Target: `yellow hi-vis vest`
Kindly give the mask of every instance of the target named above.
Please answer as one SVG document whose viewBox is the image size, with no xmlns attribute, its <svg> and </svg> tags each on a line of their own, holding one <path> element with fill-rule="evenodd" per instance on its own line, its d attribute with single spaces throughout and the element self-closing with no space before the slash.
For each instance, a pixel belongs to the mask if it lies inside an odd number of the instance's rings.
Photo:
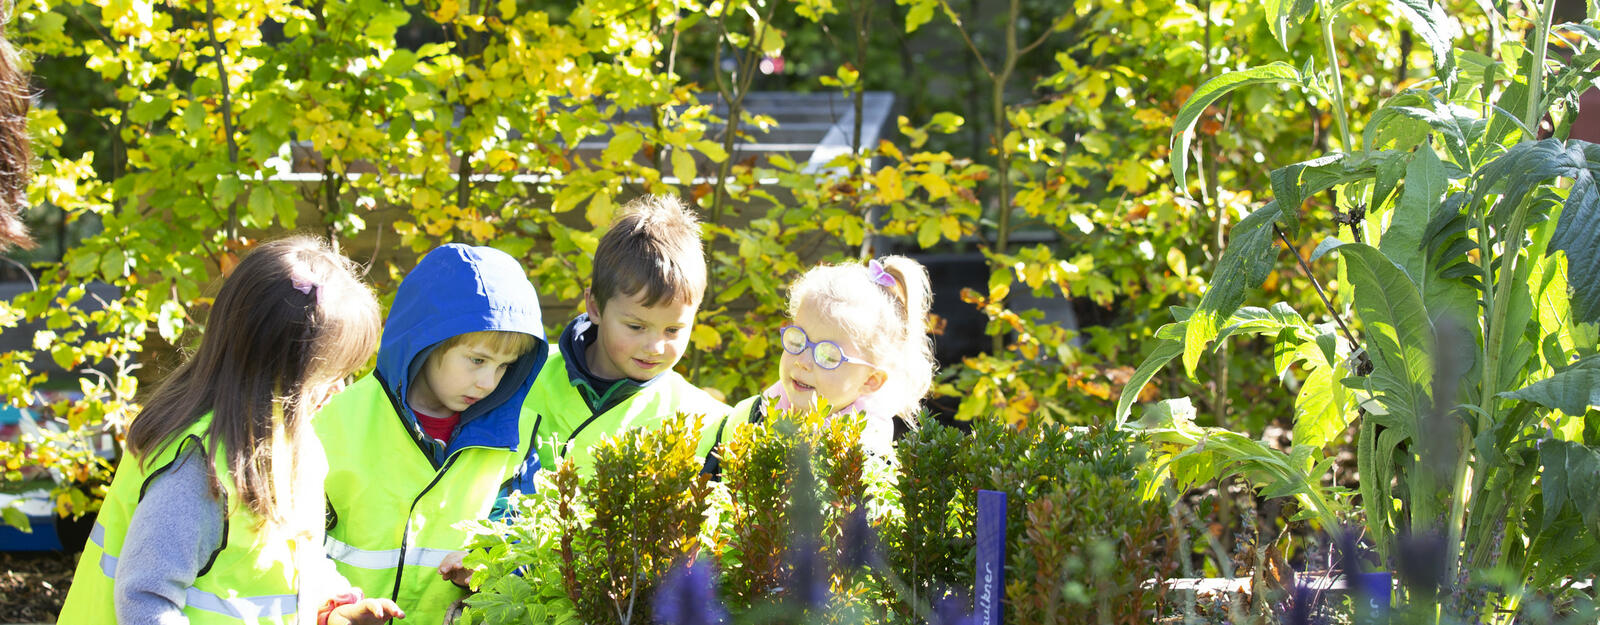
<svg viewBox="0 0 1600 625">
<path fill-rule="evenodd" d="M 520 420 L 517 450 L 500 447 L 465 447 L 453 453 L 437 468 L 408 432 L 381 381 L 370 374 L 337 395 L 318 414 L 313 423 L 328 457 L 329 471 L 325 486 L 331 520 L 324 543 L 325 553 L 334 560 L 340 573 L 371 597 L 391 597 L 406 614 L 405 623 L 441 624 L 450 605 L 468 593 L 439 575 L 437 568 L 448 553 L 467 549 L 468 533 L 453 526 L 462 521 L 488 518 L 502 486 L 529 454 L 533 422 Z"/>
<path fill-rule="evenodd" d="M 193 625 L 294 623 L 297 609 L 297 572 L 290 549 L 262 550 L 258 538 L 256 517 L 247 506 L 235 502 L 236 492 L 227 464 L 225 451 L 219 446 L 213 465 L 225 490 L 224 542 L 187 591 L 184 613 Z M 206 450 L 206 431 L 211 419 L 209 412 L 163 448 L 144 466 L 132 455 L 123 457 L 79 561 L 59 622 L 65 624 L 115 624 L 114 586 L 119 558 L 130 521 L 149 481 L 170 466 L 190 444 Z"/>
<path fill-rule="evenodd" d="M 581 475 L 589 475 L 593 467 L 592 447 L 603 438 L 634 427 L 655 428 L 665 419 L 679 414 L 702 415 L 702 440 L 719 425 L 728 407 L 707 393 L 694 386 L 673 370 L 664 373 L 665 378 L 640 388 L 635 394 L 600 414 L 595 414 L 570 379 L 564 354 L 556 350 L 551 355 L 536 379 L 523 405 L 522 420 L 538 422 L 536 440 L 541 466 L 546 469 L 553 467 L 557 458 L 565 458 L 576 462 Z"/>
</svg>

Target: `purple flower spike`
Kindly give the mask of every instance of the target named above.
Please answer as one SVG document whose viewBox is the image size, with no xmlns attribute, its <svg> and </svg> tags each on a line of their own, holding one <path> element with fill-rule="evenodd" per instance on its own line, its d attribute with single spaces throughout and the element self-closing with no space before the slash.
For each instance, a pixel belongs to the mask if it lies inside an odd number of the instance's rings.
<svg viewBox="0 0 1600 625">
<path fill-rule="evenodd" d="M 711 564 L 703 560 L 698 560 L 686 566 L 675 566 L 667 574 L 655 594 L 653 616 L 654 621 L 661 625 L 721 625 L 729 621 L 729 615 L 717 594 L 715 574 Z"/>
<path fill-rule="evenodd" d="M 976 619 L 969 607 L 971 602 L 967 598 L 956 593 L 951 593 L 937 601 L 934 607 L 934 619 L 931 625 L 976 625 Z"/>
<path fill-rule="evenodd" d="M 808 540 L 798 540 L 791 549 L 789 561 L 791 565 L 789 582 L 786 587 L 792 589 L 792 599 L 809 608 L 824 608 L 829 600 L 828 576 L 815 542 Z"/>
</svg>

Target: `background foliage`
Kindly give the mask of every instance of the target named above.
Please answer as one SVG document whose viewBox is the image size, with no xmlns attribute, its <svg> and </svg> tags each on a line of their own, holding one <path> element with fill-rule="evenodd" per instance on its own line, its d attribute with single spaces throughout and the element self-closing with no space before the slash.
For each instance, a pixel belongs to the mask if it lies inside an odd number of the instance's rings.
<svg viewBox="0 0 1600 625">
<path fill-rule="evenodd" d="M 697 202 L 708 224 L 713 280 L 683 371 L 737 401 L 770 380 L 775 362 L 768 331 L 779 322 L 786 283 L 813 262 L 888 251 L 982 253 L 986 267 L 967 285 L 938 285 L 963 300 L 941 311 L 978 310 L 987 350 L 953 355 L 929 404 L 946 417 L 1066 421 L 1104 419 L 1164 307 L 1192 300 L 1221 249 L 1222 232 L 1253 205 L 1249 189 L 1265 178 L 1262 166 L 1295 161 L 1307 137 L 1320 145 L 1329 131 L 1317 99 L 1283 100 L 1266 88 L 1245 90 L 1197 124 L 1204 165 L 1193 178 L 1197 200 L 1172 191 L 1166 136 L 1177 108 L 1206 74 L 1291 57 L 1270 35 L 1258 3 L 833 1 L 773 2 L 434 2 L 27 2 L 17 5 L 13 35 L 32 54 L 41 103 L 33 118 L 42 163 L 33 191 L 35 229 L 51 235 L 32 261 L 41 287 L 0 307 L 0 327 L 41 319 L 47 327 L 0 361 L 0 395 L 17 404 L 46 382 L 50 361 L 69 371 L 102 370 L 80 378 L 89 401 L 59 407 L 75 432 L 7 450 L 9 469 L 45 461 L 70 467 L 59 500 L 64 514 L 90 510 L 107 468 L 83 451 L 85 433 L 118 433 L 136 409 L 135 397 L 172 367 L 204 319 L 209 290 L 251 241 L 291 230 L 319 231 L 372 268 L 368 279 L 388 294 L 418 252 L 451 240 L 495 245 L 522 259 L 553 310 L 567 311 L 579 300 L 598 232 L 618 203 L 640 192 L 676 193 Z M 725 117 L 741 117 L 740 132 L 756 137 L 773 123 L 741 112 L 742 94 L 758 89 L 896 92 L 903 115 L 886 140 L 817 173 L 787 159 L 735 160 Z M 1264 359 L 1221 359 L 1191 382 L 1173 376 L 1160 385 L 1196 395 L 1203 419 L 1255 428 L 1290 413 L 1288 400 L 1260 392 Z M 1350 61 L 1352 107 L 1361 108 L 1418 64 L 1403 47 L 1364 44 L 1408 38 L 1382 10 L 1352 17 L 1357 39 L 1340 42 Z M 1287 266 L 1273 269 L 1265 287 L 1297 303 L 1311 297 L 1302 272 Z M 1085 328 L 1078 335 L 1042 318 L 1028 295 L 1069 304 Z M 112 283 L 124 294 L 101 308 L 79 304 L 87 281 Z M 762 58 L 782 56 L 791 68 L 772 77 L 753 70 Z M 1290 28 L 1284 43 L 1302 53 L 1315 45 Z M 1250 132 L 1234 129 L 1248 110 Z M 716 93 L 715 107 L 694 96 Z"/>
</svg>

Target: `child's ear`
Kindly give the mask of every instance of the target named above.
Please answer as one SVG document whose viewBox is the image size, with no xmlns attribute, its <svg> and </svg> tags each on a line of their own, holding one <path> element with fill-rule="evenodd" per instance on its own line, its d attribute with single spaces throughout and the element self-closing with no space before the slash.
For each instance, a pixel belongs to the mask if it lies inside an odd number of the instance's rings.
<svg viewBox="0 0 1600 625">
<path fill-rule="evenodd" d="M 592 319 L 598 316 L 598 309 L 591 291 L 587 287 L 584 290 L 584 298 L 585 312 Z"/>
<path fill-rule="evenodd" d="M 863 383 L 863 394 L 870 394 L 875 392 L 882 388 L 887 379 L 887 374 L 881 370 L 875 370 Z"/>
</svg>

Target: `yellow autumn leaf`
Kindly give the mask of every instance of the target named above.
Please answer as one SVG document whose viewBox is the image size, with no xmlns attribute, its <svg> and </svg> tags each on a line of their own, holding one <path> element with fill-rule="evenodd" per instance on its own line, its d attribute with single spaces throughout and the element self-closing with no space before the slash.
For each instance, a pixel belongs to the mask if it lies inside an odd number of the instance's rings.
<svg viewBox="0 0 1600 625">
<path fill-rule="evenodd" d="M 604 228 L 610 225 L 614 206 L 610 196 L 604 193 L 597 193 L 591 199 L 585 214 L 586 218 L 590 224 L 596 228 Z"/>
<path fill-rule="evenodd" d="M 951 195 L 952 189 L 950 185 L 943 176 L 930 172 L 925 172 L 915 177 L 915 182 L 926 191 L 930 200 L 937 200 L 942 199 Z"/>
<path fill-rule="evenodd" d="M 961 229 L 959 220 L 953 215 L 946 214 L 940 219 L 941 231 L 943 237 L 952 241 L 958 240 L 961 235 Z"/>
<path fill-rule="evenodd" d="M 705 324 L 697 324 L 691 332 L 691 339 L 696 349 L 708 350 L 717 348 L 721 345 L 722 339 L 719 333 L 712 326 Z"/>
<path fill-rule="evenodd" d="M 892 143 L 886 140 L 881 140 L 879 146 L 879 152 L 885 156 L 889 156 L 897 160 L 901 161 L 905 160 L 901 151 Z"/>
<path fill-rule="evenodd" d="M 892 203 L 904 200 L 906 195 L 903 185 L 903 179 L 898 169 L 894 167 L 884 167 L 870 177 L 877 191 L 877 200 L 883 203 Z"/>
</svg>

